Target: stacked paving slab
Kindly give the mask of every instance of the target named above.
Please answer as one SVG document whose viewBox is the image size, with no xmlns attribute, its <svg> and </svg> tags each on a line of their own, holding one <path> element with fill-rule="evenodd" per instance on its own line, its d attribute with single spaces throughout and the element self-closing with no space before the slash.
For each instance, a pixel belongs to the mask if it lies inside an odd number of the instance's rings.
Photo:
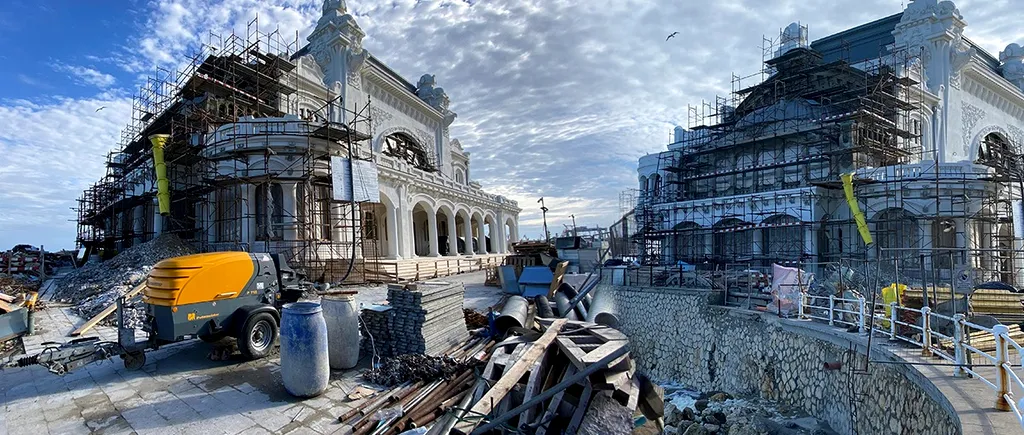
<svg viewBox="0 0 1024 435">
<path fill-rule="evenodd" d="M 363 309 L 361 313 L 362 338 L 361 349 L 371 355 L 375 350 L 378 357 L 387 357 L 391 356 L 391 349 L 390 347 L 391 339 L 389 330 L 392 307 L 385 305 L 372 305 Z"/>
<path fill-rule="evenodd" d="M 404 285 L 391 283 L 388 287 L 388 301 L 392 308 L 389 312 L 389 327 L 392 355 L 415 353 L 436 356 L 443 354 L 453 346 L 469 339 L 463 311 L 465 289 L 463 284 L 440 282 L 421 282 Z"/>
</svg>

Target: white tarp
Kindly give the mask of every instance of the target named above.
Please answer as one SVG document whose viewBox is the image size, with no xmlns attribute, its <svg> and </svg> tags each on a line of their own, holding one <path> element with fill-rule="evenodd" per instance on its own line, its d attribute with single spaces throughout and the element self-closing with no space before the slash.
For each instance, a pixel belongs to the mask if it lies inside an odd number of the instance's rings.
<svg viewBox="0 0 1024 435">
<path fill-rule="evenodd" d="M 379 195 L 378 172 L 374 162 L 363 160 L 352 160 L 337 156 L 332 156 L 331 161 L 333 192 L 333 199 L 340 201 L 353 201 L 353 190 L 354 192 L 354 201 L 380 203 Z M 353 173 L 350 182 L 350 169 Z"/>
<path fill-rule="evenodd" d="M 803 294 L 807 291 L 810 281 L 813 279 L 813 275 L 797 268 L 781 266 L 777 264 L 772 264 L 772 286 L 771 288 L 773 299 L 766 310 L 773 313 L 780 313 L 787 316 L 797 311 L 799 301 Z"/>
</svg>

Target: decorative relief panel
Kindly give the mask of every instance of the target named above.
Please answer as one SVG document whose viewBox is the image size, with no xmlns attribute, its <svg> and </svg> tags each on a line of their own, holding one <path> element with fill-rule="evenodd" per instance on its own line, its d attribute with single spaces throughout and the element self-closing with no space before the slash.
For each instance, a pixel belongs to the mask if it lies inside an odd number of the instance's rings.
<svg viewBox="0 0 1024 435">
<path fill-rule="evenodd" d="M 967 102 L 963 102 L 962 108 L 963 144 L 965 150 L 970 150 L 971 146 L 970 142 L 973 135 L 972 133 L 974 128 L 980 120 L 984 118 L 986 114 L 984 110 Z"/>
</svg>

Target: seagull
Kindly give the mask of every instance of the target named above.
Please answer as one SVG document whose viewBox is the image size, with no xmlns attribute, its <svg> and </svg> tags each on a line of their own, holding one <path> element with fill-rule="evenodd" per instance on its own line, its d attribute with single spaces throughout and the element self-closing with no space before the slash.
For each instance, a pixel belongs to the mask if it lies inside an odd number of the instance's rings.
<svg viewBox="0 0 1024 435">
<path fill-rule="evenodd" d="M 666 38 L 666 42 L 667 41 L 672 38 L 676 36 L 676 35 L 680 33 L 677 31 L 672 33 Z"/>
<path fill-rule="evenodd" d="M 100 106 L 102 107 L 97 108 L 94 113 L 97 112 L 101 111 L 101 110 L 105 109 L 105 106 Z"/>
</svg>

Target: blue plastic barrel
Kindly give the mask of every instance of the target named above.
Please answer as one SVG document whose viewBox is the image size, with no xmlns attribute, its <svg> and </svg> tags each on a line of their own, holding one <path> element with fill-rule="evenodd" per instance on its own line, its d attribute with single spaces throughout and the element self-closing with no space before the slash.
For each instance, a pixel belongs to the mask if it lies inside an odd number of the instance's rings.
<svg viewBox="0 0 1024 435">
<path fill-rule="evenodd" d="M 313 302 L 297 302 L 284 305 L 282 312 L 280 335 L 280 365 L 284 386 L 289 393 L 298 397 L 313 397 L 322 394 L 327 388 L 330 375 L 327 333 L 327 328 L 320 304 Z"/>
</svg>

